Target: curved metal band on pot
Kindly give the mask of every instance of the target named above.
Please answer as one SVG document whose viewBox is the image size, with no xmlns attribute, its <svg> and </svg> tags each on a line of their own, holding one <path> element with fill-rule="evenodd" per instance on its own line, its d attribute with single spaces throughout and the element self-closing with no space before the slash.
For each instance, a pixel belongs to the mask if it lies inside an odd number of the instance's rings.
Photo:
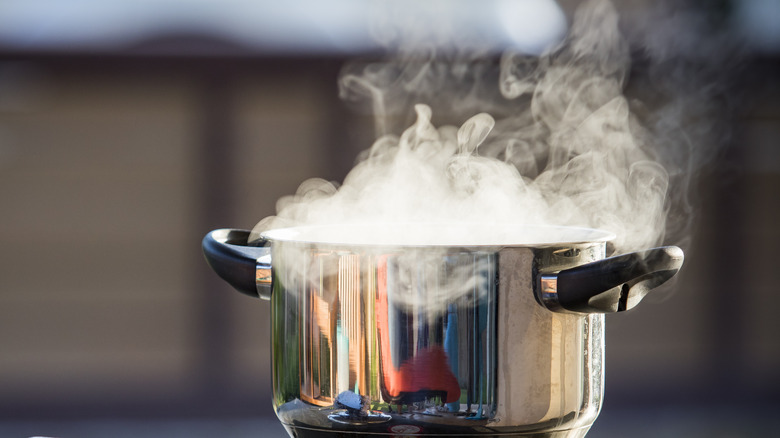
<svg viewBox="0 0 780 438">
<path fill-rule="evenodd" d="M 258 297 L 265 300 L 269 300 L 272 293 L 272 266 L 270 248 L 268 248 L 268 253 L 257 258 L 255 273 L 255 281 Z"/>
<path fill-rule="evenodd" d="M 565 312 L 566 310 L 561 305 L 558 296 L 557 275 L 553 274 L 541 274 L 539 278 L 538 297 L 542 304 L 549 310 L 554 311 Z"/>
</svg>

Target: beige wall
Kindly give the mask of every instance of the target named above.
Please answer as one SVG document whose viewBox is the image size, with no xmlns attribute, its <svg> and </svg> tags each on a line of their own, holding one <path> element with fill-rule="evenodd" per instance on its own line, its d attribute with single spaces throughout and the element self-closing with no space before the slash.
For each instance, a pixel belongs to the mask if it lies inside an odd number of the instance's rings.
<svg viewBox="0 0 780 438">
<path fill-rule="evenodd" d="M 156 65 L 153 61 L 57 60 L 35 64 L 0 61 L 0 67 L 17 73 L 0 77 L 0 151 L 0 405 L 35 410 L 37 406 L 79 399 L 88 408 L 131 399 L 135 407 L 170 399 L 182 405 L 202 403 L 237 405 L 245 399 L 261 402 L 243 410 L 270 414 L 267 304 L 237 294 L 214 278 L 200 255 L 200 240 L 207 229 L 225 226 L 248 227 L 272 212 L 277 198 L 292 193 L 300 182 L 312 176 L 340 177 L 363 146 L 345 133 L 352 119 L 336 98 L 335 76 L 340 62 L 233 61 L 224 72 L 207 60 Z M 777 89 L 745 88 L 761 103 L 741 112 L 732 149 L 701 182 L 699 198 L 702 204 L 685 268 L 675 286 L 629 314 L 609 317 L 607 337 L 607 396 L 642 391 L 693 391 L 715 384 L 728 373 L 749 391 L 780 389 L 780 327 L 775 314 L 780 305 L 776 251 L 780 246 L 780 161 L 776 149 L 780 120 L 780 96 Z M 230 153 L 228 175 L 209 175 L 208 150 Z M 202 190 L 210 185 L 233 190 L 206 202 Z M 223 105 L 215 111 L 202 107 L 209 102 Z M 222 114 L 227 123 L 209 121 Z M 195 401 L 210 394 L 218 399 Z"/>
</svg>

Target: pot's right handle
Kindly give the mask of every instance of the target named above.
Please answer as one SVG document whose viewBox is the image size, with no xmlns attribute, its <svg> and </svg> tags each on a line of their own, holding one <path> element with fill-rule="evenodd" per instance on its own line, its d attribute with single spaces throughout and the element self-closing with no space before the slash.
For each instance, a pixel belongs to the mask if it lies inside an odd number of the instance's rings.
<svg viewBox="0 0 780 438">
<path fill-rule="evenodd" d="M 269 299 L 272 291 L 271 258 L 270 247 L 256 245 L 264 245 L 264 241 L 249 244 L 250 231 L 237 229 L 219 229 L 210 232 L 203 238 L 202 246 L 205 257 L 211 268 L 224 280 L 240 292 L 251 296 Z"/>
<path fill-rule="evenodd" d="M 555 274 L 540 274 L 536 288 L 537 297 L 549 310 L 580 313 L 610 313 L 628 310 L 636 306 L 649 291 L 665 282 L 676 274 L 682 266 L 684 256 L 682 250 L 675 246 L 668 246 L 612 257 L 561 271 Z"/>
</svg>

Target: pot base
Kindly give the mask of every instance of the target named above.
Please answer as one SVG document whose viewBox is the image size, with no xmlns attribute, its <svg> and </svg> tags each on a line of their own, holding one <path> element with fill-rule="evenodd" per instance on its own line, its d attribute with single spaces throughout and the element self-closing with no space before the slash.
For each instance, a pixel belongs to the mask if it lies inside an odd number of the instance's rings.
<svg viewBox="0 0 780 438">
<path fill-rule="evenodd" d="M 373 428 L 369 430 L 364 428 L 357 428 L 353 431 L 337 430 L 326 430 L 283 424 L 284 428 L 291 437 L 298 438 L 332 438 L 336 437 L 353 438 L 367 435 L 379 437 L 410 438 L 415 437 L 447 437 L 470 438 L 509 438 L 513 437 L 524 438 L 583 438 L 590 429 L 590 425 L 574 429 L 549 431 L 521 432 L 502 432 L 486 430 L 478 432 L 459 431 L 455 429 L 446 430 L 435 430 L 412 424 L 403 424 L 395 421 L 386 423 L 380 428 Z"/>
<path fill-rule="evenodd" d="M 342 410 L 329 415 L 328 414 L 328 419 L 336 423 L 354 426 L 362 426 L 370 424 L 375 424 L 384 423 L 390 421 L 393 417 L 378 411 L 371 411 L 366 415 L 357 415 L 346 410 Z"/>
</svg>

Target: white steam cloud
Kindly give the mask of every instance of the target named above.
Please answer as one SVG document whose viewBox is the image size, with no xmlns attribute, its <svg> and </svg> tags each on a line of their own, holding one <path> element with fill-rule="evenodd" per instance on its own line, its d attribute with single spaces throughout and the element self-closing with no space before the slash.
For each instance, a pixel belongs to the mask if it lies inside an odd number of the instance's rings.
<svg viewBox="0 0 780 438">
<path fill-rule="evenodd" d="M 510 51 L 498 58 L 476 47 L 438 52 L 433 48 L 402 44 L 396 57 L 386 62 L 354 63 L 344 69 L 339 87 L 346 101 L 365 102 L 376 118 L 377 141 L 359 157 L 359 161 L 340 186 L 317 178 L 303 182 L 296 194 L 279 200 L 276 215 L 260 221 L 254 232 L 299 225 L 389 223 L 450 223 L 479 224 L 472 232 L 490 232 L 492 224 L 553 225 L 598 228 L 615 233 L 614 250 L 622 252 L 652 247 L 663 242 L 671 203 L 669 161 L 658 154 L 662 146 L 669 148 L 669 139 L 659 140 L 652 129 L 643 127 L 633 109 L 637 106 L 624 96 L 631 60 L 629 46 L 618 28 L 618 14 L 607 0 L 585 1 L 575 15 L 568 33 L 560 43 L 539 55 Z M 414 122 L 406 118 L 413 107 Z M 669 119 L 655 117 L 656 124 Z M 673 177 L 682 171 L 674 167 Z"/>
</svg>

